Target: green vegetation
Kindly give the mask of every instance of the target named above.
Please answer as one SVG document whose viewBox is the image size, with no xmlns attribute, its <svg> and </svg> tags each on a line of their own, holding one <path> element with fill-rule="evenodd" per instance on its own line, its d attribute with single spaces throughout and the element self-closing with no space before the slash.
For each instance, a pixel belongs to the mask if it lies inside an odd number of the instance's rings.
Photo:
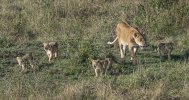
<svg viewBox="0 0 189 100">
<path fill-rule="evenodd" d="M 189 28 L 188 24 L 189 20 L 189 0 L 0 0 L 0 99 L 3 100 L 84 100 L 168 100 L 189 100 L 189 63 L 184 61 L 184 52 L 189 46 Z M 151 46 L 145 51 L 140 50 L 137 56 L 138 60 L 138 65 L 132 65 L 129 60 L 130 56 L 128 52 L 124 60 L 120 59 L 119 50 L 116 46 L 113 49 L 110 45 L 106 45 L 107 41 L 112 41 L 114 37 L 112 31 L 116 24 L 123 21 L 127 21 L 131 26 L 138 27 L 146 36 L 147 43 Z M 113 66 L 114 74 L 102 77 L 97 78 L 96 79 L 88 58 L 103 57 L 108 55 L 113 55 L 116 62 Z M 175 46 L 171 61 L 166 60 L 160 61 L 159 57 L 152 47 L 163 41 L 164 42 L 171 41 L 175 43 Z M 15 57 L 28 52 L 33 52 L 36 67 L 34 71 L 29 72 L 25 74 L 21 73 L 21 68 L 17 63 Z M 59 44 L 60 57 L 52 63 L 48 63 L 48 59 L 42 44 L 43 41 L 57 41 Z"/>
</svg>

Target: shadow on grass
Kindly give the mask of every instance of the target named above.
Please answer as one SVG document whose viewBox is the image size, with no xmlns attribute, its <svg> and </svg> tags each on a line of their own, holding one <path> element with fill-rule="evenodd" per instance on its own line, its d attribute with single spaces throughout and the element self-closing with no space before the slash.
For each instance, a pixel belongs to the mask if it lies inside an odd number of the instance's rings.
<svg viewBox="0 0 189 100">
<path fill-rule="evenodd" d="M 186 56 L 184 55 L 171 55 L 171 60 L 176 61 L 184 62 L 186 60 Z"/>
<path fill-rule="evenodd" d="M 185 55 L 172 54 L 171 56 L 171 60 L 170 58 L 169 60 L 167 55 L 162 56 L 161 58 L 158 56 L 154 56 L 154 58 L 158 58 L 159 60 L 159 61 L 163 62 L 170 61 L 175 61 L 176 62 L 177 61 L 182 62 L 186 61 L 186 59 Z"/>
<path fill-rule="evenodd" d="M 37 71 L 43 71 L 41 70 L 46 69 L 51 66 L 55 64 L 52 63 L 40 63 L 42 64 L 38 65 L 38 67 Z"/>
<path fill-rule="evenodd" d="M 5 69 L 0 68 L 0 77 L 4 77 L 6 74 L 4 70 Z"/>
<path fill-rule="evenodd" d="M 131 64 L 133 63 L 129 60 L 123 59 L 116 59 L 115 61 L 114 59 L 113 69 L 111 73 L 110 74 L 110 75 L 115 76 L 124 75 L 129 74 L 137 69 L 137 64 L 135 65 L 136 64 Z"/>
</svg>

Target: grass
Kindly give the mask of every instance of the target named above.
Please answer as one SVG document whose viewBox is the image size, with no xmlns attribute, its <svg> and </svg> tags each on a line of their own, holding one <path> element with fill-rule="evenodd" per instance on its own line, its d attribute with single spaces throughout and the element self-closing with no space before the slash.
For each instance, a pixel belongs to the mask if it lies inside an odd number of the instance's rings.
<svg viewBox="0 0 189 100">
<path fill-rule="evenodd" d="M 61 57 L 57 60 L 52 63 L 47 63 L 48 60 L 43 50 L 39 48 L 36 51 L 35 59 L 37 67 L 32 73 L 32 71 L 26 74 L 21 73 L 21 68 L 16 63 L 15 59 L 13 58 L 14 52 L 18 51 L 16 46 L 11 49 L 10 48 L 2 50 L 3 51 L 1 56 L 7 51 L 11 52 L 8 57 L 4 57 L 1 64 L 1 88 L 0 86 L 1 94 L 1 99 L 64 99 L 68 100 L 77 99 L 101 99 L 99 100 L 110 99 L 114 100 L 118 99 L 123 100 L 126 98 L 129 100 L 133 100 L 138 99 L 143 100 L 150 99 L 154 98 L 154 100 L 159 99 L 188 99 L 188 84 L 189 78 L 188 71 L 189 69 L 187 65 L 184 61 L 174 61 L 174 59 L 171 61 L 160 61 L 155 52 L 151 50 L 147 51 L 152 53 L 146 53 L 146 51 L 140 51 L 138 58 L 140 64 L 134 66 L 134 65 L 128 63 L 129 58 L 127 54 L 127 59 L 123 62 L 119 57 L 119 55 L 116 56 L 118 63 L 115 63 L 113 67 L 115 74 L 104 77 L 95 78 L 94 73 L 91 66 L 89 61 L 83 64 L 79 64 L 79 62 L 73 63 L 72 58 L 65 58 Z M 37 48 L 39 43 L 35 43 L 27 44 L 31 48 Z M 112 52 L 118 52 L 116 49 Z M 61 51 L 64 48 L 60 47 Z"/>
<path fill-rule="evenodd" d="M 188 47 L 189 43 L 188 40 L 189 34 L 187 21 L 188 23 L 189 2 L 186 0 L 139 0 L 132 1 L 126 0 L 42 0 L 22 0 L 18 1 L 9 0 L 0 1 L 0 31 L 0 100 L 26 100 L 24 99 L 34 100 L 91 100 L 95 99 L 100 100 L 185 100 L 189 99 L 189 79 L 188 70 L 189 72 L 188 62 L 184 61 L 184 52 Z M 137 55 L 138 61 L 138 65 L 132 65 L 129 60 L 130 56 L 127 50 L 126 59 L 120 59 L 119 50 L 116 44 L 113 48 L 105 43 L 114 39 L 113 29 L 117 23 L 122 21 L 126 21 L 135 27 L 139 27 L 140 31 L 145 33 L 147 42 L 150 46 L 146 51 L 139 50 Z M 113 55 L 115 60 L 113 67 L 113 74 L 111 75 L 96 78 L 90 62 L 87 58 L 98 57 L 104 57 L 108 55 Z M 33 52 L 36 69 L 25 74 L 21 73 L 21 68 L 16 61 L 15 57 L 28 52 Z M 153 48 L 155 46 L 160 42 L 166 42 L 171 41 L 175 43 L 174 50 L 172 56 L 172 60 L 167 60 L 166 57 L 162 60 L 159 59 L 158 55 Z M 59 59 L 55 60 L 51 63 L 49 63 L 42 44 L 43 41 L 57 41 L 59 44 L 59 48 L 60 54 Z"/>
</svg>

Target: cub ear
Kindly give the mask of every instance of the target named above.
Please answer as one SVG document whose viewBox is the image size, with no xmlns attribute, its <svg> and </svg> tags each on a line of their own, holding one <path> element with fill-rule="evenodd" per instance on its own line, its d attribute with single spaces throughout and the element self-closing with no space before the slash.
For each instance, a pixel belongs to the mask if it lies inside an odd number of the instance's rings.
<svg viewBox="0 0 189 100">
<path fill-rule="evenodd" d="M 42 43 L 44 44 L 42 45 L 46 45 L 50 43 L 46 41 Z"/>
<path fill-rule="evenodd" d="M 95 59 L 88 58 L 92 63 L 94 60 Z"/>
<path fill-rule="evenodd" d="M 43 46 L 47 44 L 46 42 L 43 42 Z"/>
<path fill-rule="evenodd" d="M 96 63 L 100 63 L 100 60 L 98 59 L 97 58 Z"/>
</svg>

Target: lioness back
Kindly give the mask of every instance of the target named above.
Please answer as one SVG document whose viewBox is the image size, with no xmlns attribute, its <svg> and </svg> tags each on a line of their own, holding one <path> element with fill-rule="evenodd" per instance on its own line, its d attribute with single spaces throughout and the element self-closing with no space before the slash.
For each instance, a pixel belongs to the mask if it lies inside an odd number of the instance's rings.
<svg viewBox="0 0 189 100">
<path fill-rule="evenodd" d="M 120 42 L 125 42 L 123 43 L 127 42 L 127 39 L 129 34 L 126 33 L 130 33 L 129 30 L 130 26 L 128 24 L 121 22 L 123 23 L 119 23 L 117 26 L 116 31 L 118 38 L 119 43 Z"/>
</svg>

